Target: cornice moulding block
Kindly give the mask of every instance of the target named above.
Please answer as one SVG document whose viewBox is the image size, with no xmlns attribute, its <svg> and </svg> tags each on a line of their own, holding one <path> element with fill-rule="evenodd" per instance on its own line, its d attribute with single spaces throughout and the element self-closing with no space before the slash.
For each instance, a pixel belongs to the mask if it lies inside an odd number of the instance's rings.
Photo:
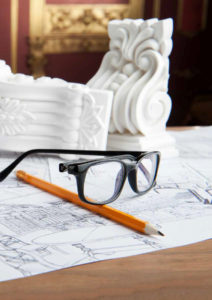
<svg viewBox="0 0 212 300">
<path fill-rule="evenodd" d="M 108 129 L 113 95 L 112 91 L 106 91 L 94 89 L 81 84 L 71 83 L 65 81 L 57 78 L 42 77 L 37 79 L 23 74 L 13 74 L 4 61 L 0 61 L 0 150 L 18 151 L 22 152 L 34 148 L 51 148 L 84 149 L 105 149 L 107 140 Z"/>
</svg>

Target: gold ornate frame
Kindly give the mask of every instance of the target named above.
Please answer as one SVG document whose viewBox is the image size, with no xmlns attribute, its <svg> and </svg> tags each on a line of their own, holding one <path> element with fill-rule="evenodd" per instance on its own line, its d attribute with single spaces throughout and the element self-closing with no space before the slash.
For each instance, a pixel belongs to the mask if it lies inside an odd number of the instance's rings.
<svg viewBox="0 0 212 300">
<path fill-rule="evenodd" d="M 46 63 L 46 54 L 80 52 L 104 52 L 108 50 L 108 44 L 107 25 L 109 21 L 113 19 L 134 18 L 142 18 L 144 13 L 144 8 L 145 0 L 129 0 L 128 4 L 53 4 L 47 4 L 45 0 L 30 0 L 30 28 L 29 45 L 30 49 L 29 62 L 31 72 L 35 77 L 44 76 L 44 67 Z"/>
</svg>

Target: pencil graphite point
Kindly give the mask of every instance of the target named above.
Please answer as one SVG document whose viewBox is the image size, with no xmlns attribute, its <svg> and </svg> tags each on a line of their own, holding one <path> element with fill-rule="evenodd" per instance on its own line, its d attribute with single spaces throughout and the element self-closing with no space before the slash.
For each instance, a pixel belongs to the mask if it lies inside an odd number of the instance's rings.
<svg viewBox="0 0 212 300">
<path fill-rule="evenodd" d="M 154 234 L 152 235 L 159 235 L 164 236 L 164 234 L 156 229 L 156 228 L 151 225 L 152 224 L 147 223 L 145 227 L 145 233 L 150 235 Z"/>
<path fill-rule="evenodd" d="M 162 232 L 158 231 L 158 234 L 162 236 L 165 236 Z"/>
</svg>

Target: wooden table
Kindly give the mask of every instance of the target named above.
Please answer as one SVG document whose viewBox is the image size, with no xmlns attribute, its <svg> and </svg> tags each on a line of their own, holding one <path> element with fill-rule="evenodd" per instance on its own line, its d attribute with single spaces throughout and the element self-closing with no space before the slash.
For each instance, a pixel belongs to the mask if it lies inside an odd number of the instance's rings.
<svg viewBox="0 0 212 300">
<path fill-rule="evenodd" d="M 141 299 L 174 300 L 178 299 L 183 300 L 197 300 L 195 299 L 207 300 L 212 299 L 212 240 L 208 240 L 203 242 L 187 246 L 175 248 L 124 258 L 105 261 L 78 266 L 27 278 L 9 281 L 0 283 L 0 300 L 33 300 L 78 299 L 82 300 L 89 299 Z"/>
</svg>

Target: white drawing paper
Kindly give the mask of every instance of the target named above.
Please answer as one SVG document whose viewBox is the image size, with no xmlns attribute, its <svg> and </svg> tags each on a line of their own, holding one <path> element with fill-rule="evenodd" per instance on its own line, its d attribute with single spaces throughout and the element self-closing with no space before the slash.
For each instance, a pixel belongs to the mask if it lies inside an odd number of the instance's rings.
<svg viewBox="0 0 212 300">
<path fill-rule="evenodd" d="M 111 206 L 150 222 L 163 232 L 166 236 L 147 236 L 136 232 L 105 218 L 56 197 L 27 184 L 17 180 L 14 172 L 0 184 L 0 281 L 9 280 L 42 273 L 77 265 L 107 259 L 129 256 L 192 243 L 211 238 L 212 234 L 212 207 L 211 203 L 212 197 L 212 142 L 211 138 L 212 126 L 192 131 L 170 133 L 176 138 L 178 147 L 180 151 L 180 157 L 161 161 L 156 188 L 142 196 L 137 196 L 130 188 L 127 182 L 121 195 Z M 16 169 L 21 169 L 31 174 L 76 192 L 76 186 L 75 179 L 58 171 L 58 163 L 62 160 L 56 157 L 34 156 L 25 159 Z M 14 153 L 0 153 L 0 160 L 1 169 L 7 166 L 18 155 Z"/>
</svg>

